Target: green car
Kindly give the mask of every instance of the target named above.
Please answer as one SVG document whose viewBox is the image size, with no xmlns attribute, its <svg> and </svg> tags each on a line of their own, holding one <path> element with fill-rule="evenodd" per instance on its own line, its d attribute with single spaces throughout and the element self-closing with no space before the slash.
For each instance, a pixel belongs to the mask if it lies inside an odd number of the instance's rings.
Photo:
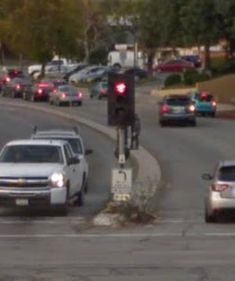
<svg viewBox="0 0 235 281">
<path fill-rule="evenodd" d="M 97 97 L 98 99 L 102 99 L 103 97 L 107 97 L 108 89 L 108 85 L 107 81 L 100 81 L 93 85 L 90 89 L 90 98 Z"/>
</svg>

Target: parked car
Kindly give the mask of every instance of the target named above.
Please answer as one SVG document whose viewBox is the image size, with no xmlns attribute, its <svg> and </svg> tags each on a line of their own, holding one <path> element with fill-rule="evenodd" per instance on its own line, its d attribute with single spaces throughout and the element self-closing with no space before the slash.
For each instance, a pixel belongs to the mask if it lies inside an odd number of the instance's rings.
<svg viewBox="0 0 235 281">
<path fill-rule="evenodd" d="M 209 180 L 210 182 L 206 189 L 205 200 L 205 221 L 209 223 L 217 221 L 221 212 L 225 210 L 229 210 L 230 211 L 235 209 L 235 160 L 228 160 L 224 161 L 219 161 L 217 164 L 215 169 L 211 175 L 207 173 L 202 175 L 203 180 Z"/>
<path fill-rule="evenodd" d="M 30 137 L 33 139 L 45 139 L 62 140 L 67 141 L 71 146 L 73 150 L 73 151 L 79 159 L 80 161 L 80 169 L 82 170 L 82 174 L 84 186 L 84 191 L 87 192 L 88 190 L 88 184 L 89 166 L 86 157 L 88 154 L 92 153 L 92 149 L 85 149 L 84 143 L 82 138 L 80 134 L 78 132 L 77 128 L 70 130 L 59 129 L 55 130 L 51 130 L 41 131 L 36 129 L 32 136 Z"/>
<path fill-rule="evenodd" d="M 92 81 L 93 78 L 94 80 L 93 76 L 97 75 L 97 74 L 101 76 L 101 78 L 104 73 L 105 66 L 95 66 L 94 65 L 86 67 L 74 74 L 69 77 L 69 82 L 72 83 L 76 84 L 82 82 L 87 82 Z"/>
<path fill-rule="evenodd" d="M 161 102 L 159 104 L 159 122 L 162 127 L 165 126 L 170 123 L 180 123 L 189 124 L 193 126 L 196 126 L 195 106 L 189 96 L 185 95 L 173 95 L 173 94 L 163 98 Z"/>
<path fill-rule="evenodd" d="M 194 102 L 196 107 L 196 114 L 206 116 L 206 115 L 208 116 L 215 117 L 216 115 L 217 107 L 217 103 L 214 96 L 210 92 L 206 91 L 199 92 L 197 91 L 189 94 L 191 98 Z"/>
<path fill-rule="evenodd" d="M 70 76 L 74 74 L 88 66 L 88 64 L 84 63 L 79 63 L 75 68 L 65 74 L 63 77 L 68 83 Z"/>
<path fill-rule="evenodd" d="M 193 69 L 195 69 L 194 63 L 185 60 L 179 59 L 173 59 L 175 60 L 170 60 L 166 62 L 160 63 L 159 64 L 155 66 L 153 70 L 159 72 L 182 72 L 186 70 Z"/>
<path fill-rule="evenodd" d="M 179 57 L 183 60 L 185 60 L 193 63 L 196 68 L 201 67 L 202 61 L 201 63 L 201 59 L 199 55 L 183 55 Z"/>
<path fill-rule="evenodd" d="M 136 66 L 137 67 L 132 67 L 127 69 L 126 71 L 125 69 L 125 73 L 127 73 L 135 75 L 135 79 L 136 77 L 135 81 L 136 80 L 143 79 L 148 77 L 148 73 L 147 71 Z"/>
<path fill-rule="evenodd" d="M 23 78 L 17 77 L 12 79 L 8 82 L 6 82 L 2 89 L 2 95 L 5 96 L 15 98 L 20 97 L 18 98 L 22 97 L 24 91 L 32 86 L 32 82 L 31 79 L 27 78 Z"/>
<path fill-rule="evenodd" d="M 97 97 L 99 99 L 106 98 L 108 95 L 108 82 L 106 78 L 105 80 L 103 80 L 94 84 L 89 90 L 90 94 L 90 98 Z"/>
<path fill-rule="evenodd" d="M 69 143 L 64 141 L 54 140 L 18 140 L 9 142 L 5 145 L 0 153 L 0 207 L 20 207 L 54 209 L 59 210 L 66 214 L 69 202 L 75 202 L 79 205 L 83 204 L 84 184 L 80 161 L 73 152 Z"/>
<path fill-rule="evenodd" d="M 52 105 L 56 105 L 58 106 L 67 104 L 68 105 L 82 105 L 83 97 L 83 95 L 81 91 L 79 91 L 77 87 L 69 85 L 61 85 L 63 86 L 59 86 L 49 93 L 49 103 Z"/>
<path fill-rule="evenodd" d="M 32 87 L 27 88 L 23 93 L 23 99 L 25 100 L 29 100 L 33 102 L 38 101 L 48 101 L 49 99 L 49 93 L 54 90 L 54 84 L 49 80 L 42 80 L 39 82 L 37 82 L 32 85 Z"/>
</svg>

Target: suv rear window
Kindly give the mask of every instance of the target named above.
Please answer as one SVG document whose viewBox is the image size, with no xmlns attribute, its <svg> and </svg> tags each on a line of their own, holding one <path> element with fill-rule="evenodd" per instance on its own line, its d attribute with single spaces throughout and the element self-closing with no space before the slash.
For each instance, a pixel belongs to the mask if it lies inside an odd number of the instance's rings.
<svg viewBox="0 0 235 281">
<path fill-rule="evenodd" d="M 225 166 L 227 167 L 222 167 L 220 168 L 218 176 L 219 180 L 224 181 L 235 181 L 235 166 Z"/>
<path fill-rule="evenodd" d="M 203 93 L 199 93 L 201 94 L 196 94 L 196 99 L 200 100 L 198 101 L 211 102 L 213 99 L 213 95 L 211 94 Z"/>
<path fill-rule="evenodd" d="M 186 97 L 179 97 L 175 98 L 170 98 L 166 100 L 167 104 L 171 106 L 184 106 L 190 104 L 191 101 L 190 98 Z"/>
</svg>

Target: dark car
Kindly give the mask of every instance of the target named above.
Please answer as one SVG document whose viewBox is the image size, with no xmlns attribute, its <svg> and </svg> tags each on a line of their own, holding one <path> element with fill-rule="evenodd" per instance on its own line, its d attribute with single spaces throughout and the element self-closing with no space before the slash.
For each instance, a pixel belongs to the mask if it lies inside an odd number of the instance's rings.
<svg viewBox="0 0 235 281">
<path fill-rule="evenodd" d="M 22 97 L 27 88 L 31 88 L 32 84 L 32 82 L 30 79 L 26 78 L 23 78 L 18 77 L 11 79 L 9 82 L 5 83 L 5 84 L 2 89 L 2 95 L 5 96 L 11 97 L 13 98 Z"/>
<path fill-rule="evenodd" d="M 31 87 L 26 89 L 23 94 L 23 99 L 25 100 L 29 100 L 33 102 L 38 101 L 48 101 L 49 99 L 49 93 L 53 91 L 54 89 L 54 83 L 53 85 L 52 81 L 46 80 L 41 80 L 41 81 L 36 83 Z"/>
<path fill-rule="evenodd" d="M 17 77 L 23 78 L 24 76 L 23 72 L 21 72 L 23 71 L 17 68 L 11 68 L 9 69 L 5 68 L 2 72 L 1 70 L 0 77 L 0 90 L 1 90 L 3 86 L 7 83 L 11 81 L 11 79 L 13 79 Z"/>
<path fill-rule="evenodd" d="M 184 55 L 180 57 L 182 59 L 193 63 L 195 67 L 201 67 L 201 65 L 202 63 L 199 55 Z"/>
<path fill-rule="evenodd" d="M 161 126 L 165 126 L 170 123 L 178 123 L 189 124 L 193 126 L 196 126 L 196 122 L 195 107 L 192 100 L 191 99 L 188 95 L 170 95 L 165 97 L 164 97 L 162 101 L 159 103 L 159 122 Z"/>
<path fill-rule="evenodd" d="M 124 72 L 127 73 L 135 75 L 135 77 L 137 80 L 147 78 L 148 74 L 149 73 L 145 70 L 138 67 L 133 67 L 129 68 Z"/>
</svg>

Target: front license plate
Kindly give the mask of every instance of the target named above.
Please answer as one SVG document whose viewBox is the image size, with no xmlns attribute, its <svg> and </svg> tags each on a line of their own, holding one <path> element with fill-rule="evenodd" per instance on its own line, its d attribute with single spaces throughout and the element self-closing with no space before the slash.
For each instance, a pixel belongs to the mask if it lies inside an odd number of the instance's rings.
<svg viewBox="0 0 235 281">
<path fill-rule="evenodd" d="M 15 202 L 17 206 L 28 206 L 29 204 L 29 203 L 28 199 L 24 199 L 20 198 L 18 200 L 17 198 Z"/>
</svg>

